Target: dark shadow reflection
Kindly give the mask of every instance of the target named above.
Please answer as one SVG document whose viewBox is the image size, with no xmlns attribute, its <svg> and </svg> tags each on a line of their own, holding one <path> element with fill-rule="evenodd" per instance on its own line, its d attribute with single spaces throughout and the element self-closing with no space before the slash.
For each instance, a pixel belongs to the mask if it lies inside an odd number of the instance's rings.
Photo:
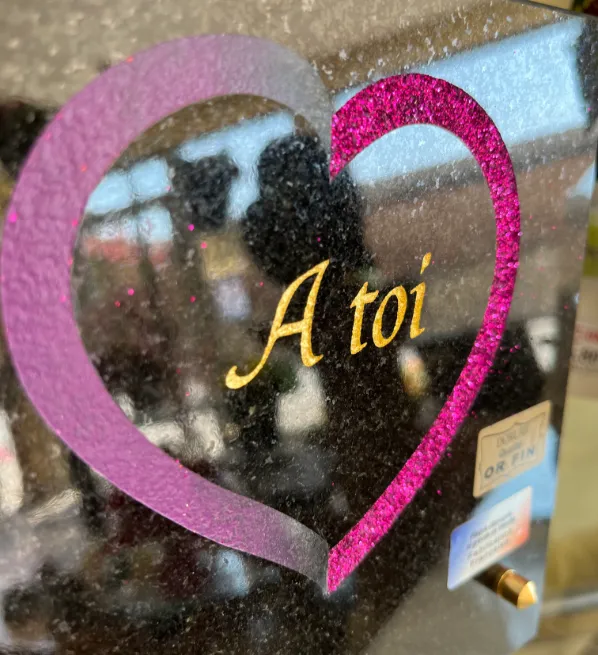
<svg viewBox="0 0 598 655">
<path fill-rule="evenodd" d="M 169 151 L 173 191 L 168 207 L 174 228 L 166 262 L 158 265 L 151 244 L 140 238 L 132 262 L 141 280 L 129 302 L 115 302 L 82 285 L 84 339 L 106 332 L 105 347 L 93 347 L 93 360 L 106 385 L 128 416 L 160 447 L 190 469 L 222 485 L 262 501 L 296 518 L 334 544 L 361 516 L 399 470 L 434 419 L 463 366 L 475 335 L 468 332 L 421 344 L 411 356 L 428 380 L 410 385 L 399 364 L 408 340 L 409 313 L 394 343 L 383 351 L 370 345 L 355 357 L 348 354 L 354 315 L 350 303 L 366 280 L 383 296 L 397 283 L 411 289 L 417 280 L 377 281 L 375 256 L 363 244 L 364 203 L 348 172 L 329 183 L 327 156 L 314 137 L 297 134 L 273 141 L 261 154 L 257 168 L 259 196 L 238 224 L 230 218 L 228 200 L 240 168 L 224 153 L 189 162 Z M 327 599 L 312 583 L 254 558 L 229 551 L 181 529 L 115 490 L 72 455 L 67 456 L 70 485 L 82 495 L 79 516 L 85 530 L 85 559 L 71 571 L 46 562 L 3 599 L 5 620 L 16 635 L 40 625 L 59 651 L 77 652 L 186 653 L 199 648 L 204 652 L 314 653 L 357 653 L 426 574 L 445 558 L 449 530 L 467 518 L 473 506 L 471 494 L 475 437 L 480 426 L 540 401 L 544 381 L 523 326 L 515 326 L 505 337 L 491 387 L 480 395 L 468 426 L 448 457 L 375 553 L 341 592 Z M 313 336 L 314 351 L 325 358 L 313 369 L 305 370 L 298 357 L 298 339 L 279 342 L 266 369 L 248 386 L 234 392 L 223 389 L 222 380 L 228 365 L 240 365 L 265 347 L 274 308 L 283 288 L 311 267 L 327 259 L 331 260 L 317 302 Z M 218 297 L 226 289 L 242 308 L 235 313 L 219 314 Z M 298 291 L 287 315 L 287 322 L 301 318 L 308 288 Z M 210 260 L 208 254 L 220 244 L 234 254 Z M 393 311 L 386 312 L 383 333 L 392 331 Z"/>
</svg>

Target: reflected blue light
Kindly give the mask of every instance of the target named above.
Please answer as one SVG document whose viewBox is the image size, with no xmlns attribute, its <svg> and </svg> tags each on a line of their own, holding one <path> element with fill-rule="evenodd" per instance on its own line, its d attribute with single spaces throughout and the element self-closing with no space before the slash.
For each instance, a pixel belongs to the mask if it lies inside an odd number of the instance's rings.
<svg viewBox="0 0 598 655">
<path fill-rule="evenodd" d="M 219 550 L 216 556 L 216 565 L 213 578 L 215 587 L 219 595 L 238 597 L 248 595 L 250 588 L 250 584 L 246 572 L 245 564 L 241 555 L 235 551 L 225 550 Z"/>
<path fill-rule="evenodd" d="M 486 109 L 499 128 L 509 147 L 569 130 L 583 128 L 588 122 L 576 67 L 575 43 L 581 31 L 582 20 L 573 18 L 565 21 L 480 47 L 468 52 L 414 70 L 445 79 L 467 91 Z M 190 140 L 179 148 L 178 155 L 192 162 L 206 156 L 227 153 L 239 168 L 239 175 L 232 185 L 229 201 L 229 216 L 234 219 L 241 218 L 258 195 L 257 163 L 261 153 L 268 144 L 293 132 L 294 124 L 291 113 L 283 111 L 263 117 L 246 120 L 236 126 Z M 358 156 L 350 166 L 356 182 L 370 183 L 465 159 L 471 156 L 458 138 L 440 129 L 428 126 L 415 126 L 396 131 L 383 137 Z M 125 209 L 133 202 L 134 195 L 139 201 L 150 201 L 169 193 L 168 165 L 161 159 L 155 158 L 135 165 L 129 172 L 129 179 L 122 171 L 108 174 L 90 197 L 86 210 L 97 215 Z M 164 216 L 164 226 L 155 230 L 157 240 L 171 231 L 169 218 L 162 209 L 153 222 Z M 338 109 L 363 86 L 338 93 L 334 103 Z M 585 177 L 580 187 L 582 193 L 588 193 L 589 183 Z"/>
<path fill-rule="evenodd" d="M 188 161 L 195 161 L 203 157 L 224 153 L 232 159 L 239 169 L 239 175 L 232 185 L 229 200 L 229 216 L 236 219 L 243 216 L 250 204 L 256 200 L 259 192 L 256 167 L 260 155 L 269 144 L 278 139 L 293 133 L 294 129 L 293 116 L 287 112 L 279 112 L 263 117 L 244 121 L 239 125 L 189 141 L 179 149 L 179 155 Z"/>
<path fill-rule="evenodd" d="M 133 200 L 133 195 L 128 183 L 127 177 L 124 172 L 113 172 L 104 177 L 89 198 L 85 211 L 90 213 L 99 215 L 114 211 L 122 210 L 130 206 Z"/>
<path fill-rule="evenodd" d="M 154 158 L 138 164 L 131 168 L 129 172 L 129 177 L 132 189 L 135 196 L 139 201 L 149 201 L 165 195 L 170 190 L 170 183 L 168 175 L 168 167 L 165 161 L 161 159 Z"/>
<path fill-rule="evenodd" d="M 582 21 L 575 18 L 481 47 L 469 52 L 411 70 L 444 79 L 462 88 L 476 99 L 489 114 L 499 129 L 507 145 L 511 146 L 586 126 L 588 118 L 576 67 L 575 43 L 581 32 Z M 351 165 L 351 171 L 358 182 L 369 182 L 398 176 L 464 159 L 470 156 L 466 148 L 458 138 L 443 130 L 428 126 L 414 126 L 395 131 L 380 139 L 357 157 Z M 359 91 L 363 86 L 336 95 L 335 104 L 337 109 Z"/>
<path fill-rule="evenodd" d="M 576 196 L 583 196 L 587 198 L 591 197 L 593 193 L 596 179 L 596 166 L 594 163 L 584 174 L 579 181 L 568 193 L 569 197 Z"/>
<path fill-rule="evenodd" d="M 140 226 L 144 239 L 148 242 L 166 242 L 172 240 L 172 223 L 170 213 L 167 209 L 159 205 L 155 205 L 146 209 L 139 214 L 137 218 L 140 222 Z"/>
</svg>

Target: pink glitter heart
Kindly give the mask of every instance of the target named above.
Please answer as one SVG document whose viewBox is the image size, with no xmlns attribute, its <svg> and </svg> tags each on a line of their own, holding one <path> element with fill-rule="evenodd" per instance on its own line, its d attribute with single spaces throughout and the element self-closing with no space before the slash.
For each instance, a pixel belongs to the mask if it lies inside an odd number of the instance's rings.
<svg viewBox="0 0 598 655">
<path fill-rule="evenodd" d="M 359 523 L 330 552 L 324 540 L 300 523 L 264 505 L 221 488 L 183 468 L 144 438 L 113 402 L 94 369 L 81 342 L 70 299 L 70 266 L 77 225 L 72 216 L 82 216 L 88 199 L 114 161 L 135 138 L 157 122 L 190 104 L 232 93 L 270 97 L 302 114 L 315 125 L 324 144 L 328 142 L 329 99 L 321 82 L 309 64 L 291 52 L 268 41 L 235 36 L 207 36 L 166 43 L 128 59 L 127 63 L 107 71 L 66 104 L 36 145 L 17 184 L 5 226 L 2 253 L 2 295 L 7 341 L 24 389 L 47 423 L 77 455 L 119 488 L 147 506 L 192 531 L 228 547 L 256 555 L 295 570 L 334 591 L 368 555 L 428 479 L 460 427 L 488 373 L 501 340 L 513 294 L 518 263 L 520 219 L 515 177 L 509 154 L 495 125 L 474 99 L 448 82 L 421 75 L 396 76 L 377 82 L 355 96 L 333 116 L 331 175 L 336 176 L 356 155 L 389 131 L 408 125 L 427 124 L 445 128 L 463 140 L 482 168 L 494 205 L 497 230 L 495 272 L 485 316 L 466 365 L 440 414 L 402 470 Z"/>
<path fill-rule="evenodd" d="M 333 592 L 372 550 L 423 486 L 446 451 L 470 409 L 491 367 L 505 328 L 515 286 L 519 252 L 520 210 L 515 175 L 509 154 L 498 130 L 483 108 L 464 91 L 445 81 L 427 76 L 414 74 L 387 78 L 368 87 L 356 95 L 335 114 L 332 121 L 332 150 L 331 173 L 334 177 L 360 152 L 386 133 L 407 125 L 432 125 L 446 129 L 461 139 L 472 153 L 481 168 L 489 188 L 496 219 L 496 261 L 489 299 L 482 323 L 471 352 L 454 388 L 431 428 L 397 476 L 362 519 L 329 553 L 328 589 Z"/>
</svg>

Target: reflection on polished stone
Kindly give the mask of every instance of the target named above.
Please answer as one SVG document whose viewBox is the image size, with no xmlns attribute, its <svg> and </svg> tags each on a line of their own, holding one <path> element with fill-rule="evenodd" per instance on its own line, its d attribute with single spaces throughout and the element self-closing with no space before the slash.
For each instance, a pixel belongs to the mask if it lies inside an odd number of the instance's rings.
<svg viewBox="0 0 598 655">
<path fill-rule="evenodd" d="M 190 470 L 224 487 L 289 514 L 332 544 L 341 539 L 389 484 L 435 420 L 465 364 L 483 316 L 494 267 L 495 221 L 487 187 L 477 163 L 455 136 L 434 127 L 409 127 L 382 137 L 331 183 L 328 153 L 305 118 L 268 99 L 234 95 L 189 107 L 153 126 L 122 153 L 89 198 L 75 249 L 72 286 L 78 325 L 89 356 L 118 406 L 148 440 Z M 191 3 L 162 1 L 147 11 L 147 32 L 140 27 L 141 6 L 130 4 L 135 25 L 116 19 L 112 2 L 105 5 L 105 19 L 128 49 L 181 34 L 182 23 L 204 32 L 232 31 L 231 14 L 245 31 L 285 43 L 315 63 L 337 109 L 372 80 L 413 71 L 446 79 L 471 94 L 496 122 L 514 161 L 522 209 L 522 259 L 510 319 L 493 370 L 446 458 L 376 550 L 336 594 L 328 596 L 306 579 L 255 557 L 206 541 L 136 503 L 75 457 L 44 425 L 25 397 L 4 352 L 0 422 L 0 596 L 4 611 L 0 627 L 0 648 L 53 653 L 325 653 L 505 655 L 529 640 L 537 628 L 539 607 L 514 616 L 511 607 L 472 581 L 453 592 L 446 590 L 449 534 L 477 510 L 473 490 L 476 435 L 485 427 L 549 398 L 554 406 L 551 459 L 543 469 L 553 489 L 576 292 L 578 288 L 594 156 L 595 76 L 582 60 L 594 36 L 583 20 L 519 3 L 463 1 L 379 3 L 375 12 L 357 3 L 333 0 L 274 3 L 267 14 L 260 3 L 203 4 L 200 17 Z M 48 99 L 58 106 L 87 80 L 89 64 L 57 50 L 56 66 L 43 75 L 35 64 L 48 58 L 35 43 L 27 51 L 7 44 L 23 37 L 6 34 L 0 48 L 17 73 L 0 75 L 8 94 Z M 314 304 L 309 336 L 316 365 L 306 367 L 298 334 L 277 339 L 255 378 L 236 389 L 225 383 L 233 366 L 245 375 L 261 363 L 281 298 L 295 279 L 328 261 Z M 33 110 L 13 111 L 16 138 L 0 144 L 7 189 L 52 110 Z M 531 580 L 541 580 L 552 496 L 537 509 L 531 540 L 505 564 Z M 73 15 L 65 6 L 63 14 L 35 20 L 40 31 L 77 49 L 93 21 L 83 21 L 75 38 L 63 36 Z M 309 303 L 310 280 L 288 299 L 284 323 L 300 322 Z M 411 290 L 426 282 L 419 315 Z M 379 294 L 356 308 L 360 292 Z"/>
</svg>

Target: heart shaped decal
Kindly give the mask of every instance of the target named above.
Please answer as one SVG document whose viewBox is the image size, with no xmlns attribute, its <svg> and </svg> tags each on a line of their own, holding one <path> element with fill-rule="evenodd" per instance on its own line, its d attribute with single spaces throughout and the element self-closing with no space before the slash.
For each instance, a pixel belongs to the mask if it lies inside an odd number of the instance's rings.
<svg viewBox="0 0 598 655">
<path fill-rule="evenodd" d="M 255 555 L 300 572 L 334 592 L 366 557 L 424 485 L 458 431 L 487 376 L 504 331 L 513 294 L 518 264 L 520 216 L 515 176 L 510 157 L 496 126 L 474 99 L 449 82 L 418 74 L 390 77 L 375 83 L 358 93 L 331 118 L 329 95 L 311 66 L 295 54 L 271 42 L 240 36 L 205 36 L 166 43 L 145 52 L 104 73 L 65 105 L 34 147 L 17 185 L 5 225 L 2 254 L 2 298 L 8 345 L 24 389 L 45 421 L 74 452 L 112 483 L 143 504 L 188 529 L 222 545 Z M 488 184 L 496 218 L 496 263 L 487 309 L 467 363 L 434 424 L 388 488 L 350 532 L 331 550 L 323 539 L 302 524 L 262 504 L 222 488 L 185 469 L 152 444 L 131 424 L 113 401 L 91 363 L 81 341 L 70 298 L 70 262 L 78 224 L 90 195 L 115 160 L 136 137 L 160 120 L 189 105 L 228 94 L 250 94 L 271 98 L 305 116 L 317 130 L 324 145 L 331 141 L 331 174 L 333 178 L 360 152 L 389 131 L 408 125 L 427 124 L 447 129 L 462 140 L 476 158 Z"/>
</svg>

